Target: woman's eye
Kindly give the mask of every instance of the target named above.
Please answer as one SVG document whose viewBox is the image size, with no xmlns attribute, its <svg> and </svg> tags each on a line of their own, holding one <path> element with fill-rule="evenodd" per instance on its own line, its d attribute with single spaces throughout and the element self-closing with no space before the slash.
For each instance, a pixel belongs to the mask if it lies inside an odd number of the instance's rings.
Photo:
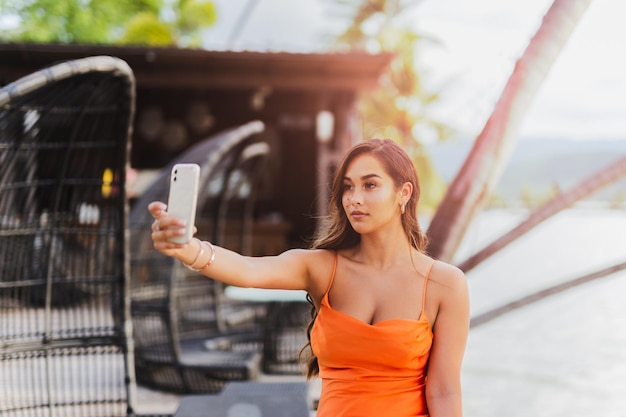
<svg viewBox="0 0 626 417">
<path fill-rule="evenodd" d="M 365 188 L 368 189 L 372 189 L 376 187 L 376 184 L 372 182 L 367 182 L 369 183 L 365 183 Z"/>
<path fill-rule="evenodd" d="M 343 184 L 343 191 L 348 191 L 354 188 L 353 187 L 351 184 L 350 184 Z"/>
</svg>

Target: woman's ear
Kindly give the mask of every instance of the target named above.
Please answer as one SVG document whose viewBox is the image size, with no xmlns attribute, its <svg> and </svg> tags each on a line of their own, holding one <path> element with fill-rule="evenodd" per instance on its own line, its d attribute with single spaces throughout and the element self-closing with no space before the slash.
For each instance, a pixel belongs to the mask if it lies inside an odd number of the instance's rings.
<svg viewBox="0 0 626 417">
<path fill-rule="evenodd" d="M 410 182 L 405 182 L 402 186 L 400 190 L 400 196 L 405 202 L 409 200 L 412 195 L 413 191 L 413 184 Z"/>
</svg>

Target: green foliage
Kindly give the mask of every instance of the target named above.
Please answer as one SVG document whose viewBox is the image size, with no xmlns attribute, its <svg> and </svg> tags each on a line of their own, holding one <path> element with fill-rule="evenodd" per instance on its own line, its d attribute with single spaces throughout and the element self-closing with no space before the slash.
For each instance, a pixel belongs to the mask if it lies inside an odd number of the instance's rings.
<svg viewBox="0 0 626 417">
<path fill-rule="evenodd" d="M 508 208 L 509 206 L 509 202 L 500 194 L 494 192 L 490 194 L 487 202 L 486 207 L 490 209 L 501 209 Z"/>
<path fill-rule="evenodd" d="M 132 17 L 125 27 L 125 32 L 118 42 L 122 44 L 143 44 L 159 46 L 174 45 L 176 42 L 173 31 L 169 25 L 159 19 L 155 14 L 147 12 L 141 12 Z"/>
<path fill-rule="evenodd" d="M 178 20 L 178 27 L 184 31 L 192 31 L 196 28 L 214 24 L 216 20 L 216 10 L 213 3 L 201 2 L 194 0 L 188 0 L 186 1 L 180 1 Z"/>
<path fill-rule="evenodd" d="M 435 91 L 428 91 L 423 84 L 421 72 L 417 66 L 418 46 L 431 39 L 420 35 L 410 28 L 403 19 L 410 6 L 415 5 L 416 1 L 402 0 L 335 0 L 336 10 L 350 20 L 350 25 L 336 40 L 335 48 L 339 50 L 360 51 L 374 53 L 392 53 L 394 57 L 387 72 L 383 76 L 380 87 L 363 93 L 359 100 L 359 111 L 362 121 L 361 127 L 365 138 L 378 137 L 392 138 L 401 144 L 413 158 L 421 178 L 422 188 L 422 204 L 431 208 L 436 207 L 443 197 L 447 185 L 435 171 L 422 145 L 424 138 L 420 137 L 420 132 L 426 132 L 438 140 L 447 138 L 453 132 L 450 127 L 429 115 L 428 108 L 439 100 L 439 94 Z"/>
<path fill-rule="evenodd" d="M 435 210 L 443 199 L 448 185 L 436 171 L 433 166 L 431 160 L 425 151 L 422 150 L 417 152 L 413 156 L 413 162 L 419 174 L 419 180 L 421 188 L 420 199 L 419 201 L 421 214 L 425 214 L 429 216 L 433 215 Z"/>
<path fill-rule="evenodd" d="M 6 40 L 17 40 L 31 42 L 62 42 L 67 43 L 81 41 L 94 43 L 108 36 L 109 27 L 115 24 L 115 17 L 120 15 L 115 1 L 95 1 L 89 2 L 78 0 L 41 0 L 31 1 L 5 0 L 2 4 L 3 15 L 16 15 L 20 22 L 19 27 L 9 33 L 4 30 L 0 30 L 0 36 Z"/>
<path fill-rule="evenodd" d="M 428 131 L 434 132 L 437 139 L 443 139 L 450 135 L 451 129 L 443 123 L 428 115 L 428 107 L 439 100 L 439 93 L 426 90 L 422 82 L 421 72 L 417 67 L 417 58 L 418 46 L 423 42 L 432 40 L 418 34 L 403 20 L 409 8 L 417 2 L 405 0 L 340 0 L 336 2 L 345 14 L 352 16 L 351 25 L 337 38 L 336 49 L 369 52 L 385 52 L 395 54 L 389 70 L 384 76 L 380 88 L 363 94 L 360 101 L 360 110 L 363 120 L 363 130 L 367 137 L 379 135 L 381 126 L 394 126 L 398 140 L 406 147 L 413 147 L 415 141 L 420 141 L 415 132 L 420 125 L 426 126 Z"/>
<path fill-rule="evenodd" d="M 217 13 L 214 5 L 211 1 L 193 0 L 64 0 L 0 0 L 0 4 L 3 16 L 16 16 L 20 25 L 11 29 L 0 29 L 0 40 L 51 43 L 84 43 L 158 45 L 200 46 L 200 31 L 215 23 Z"/>
<path fill-rule="evenodd" d="M 196 47 L 201 45 L 200 31 L 198 29 L 207 27 L 214 24 L 216 20 L 217 12 L 212 2 L 192 0 L 180 0 L 177 12 L 176 26 L 178 29 L 180 42 L 188 46 L 194 46 Z"/>
<path fill-rule="evenodd" d="M 556 184 L 541 186 L 532 186 L 528 184 L 524 184 L 520 193 L 520 200 L 524 207 L 531 209 L 535 209 L 543 205 L 557 197 L 560 193 L 560 189 Z"/>
</svg>

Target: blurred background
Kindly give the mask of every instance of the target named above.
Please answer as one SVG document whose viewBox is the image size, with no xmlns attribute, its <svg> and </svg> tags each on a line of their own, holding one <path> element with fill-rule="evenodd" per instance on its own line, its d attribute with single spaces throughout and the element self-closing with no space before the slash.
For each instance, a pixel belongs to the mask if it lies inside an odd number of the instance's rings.
<svg viewBox="0 0 626 417">
<path fill-rule="evenodd" d="M 268 54 L 289 54 L 295 58 L 321 54 L 361 53 L 393 56 L 375 88 L 358 90 L 352 138 L 390 137 L 403 145 L 414 159 L 422 180 L 421 220 L 434 241 L 433 254 L 465 269 L 470 287 L 473 321 L 463 370 L 464 406 L 466 416 L 623 416 L 626 405 L 626 305 L 623 301 L 626 290 L 626 120 L 626 56 L 621 45 L 626 36 L 626 26 L 620 22 L 626 12 L 626 3 L 620 0 L 566 1 L 428 0 L 414 1 L 386 0 L 301 0 L 127 1 L 121 6 L 114 0 L 83 2 L 76 0 L 0 0 L 0 40 L 7 43 L 141 46 Z M 454 200 L 451 190 L 459 190 L 464 197 Z M 170 148 L 171 158 L 184 149 Z M 451 225 L 462 231 L 454 236 Z M 292 238 L 288 246 L 299 245 Z"/>
</svg>

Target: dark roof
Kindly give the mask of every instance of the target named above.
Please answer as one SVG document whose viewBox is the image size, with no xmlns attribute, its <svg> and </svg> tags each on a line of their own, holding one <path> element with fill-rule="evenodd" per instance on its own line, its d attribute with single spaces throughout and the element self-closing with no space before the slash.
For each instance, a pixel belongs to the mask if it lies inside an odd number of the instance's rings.
<svg viewBox="0 0 626 417">
<path fill-rule="evenodd" d="M 392 58 L 392 54 L 338 53 L 299 53 L 211 51 L 206 50 L 152 47 L 130 47 L 95 45 L 0 43 L 0 80 L 9 82 L 34 71 L 58 62 L 96 55 L 111 55 L 125 60 L 134 71 L 138 87 L 181 88 L 188 87 L 247 88 L 265 85 L 278 89 L 355 90 L 374 87 Z"/>
</svg>

